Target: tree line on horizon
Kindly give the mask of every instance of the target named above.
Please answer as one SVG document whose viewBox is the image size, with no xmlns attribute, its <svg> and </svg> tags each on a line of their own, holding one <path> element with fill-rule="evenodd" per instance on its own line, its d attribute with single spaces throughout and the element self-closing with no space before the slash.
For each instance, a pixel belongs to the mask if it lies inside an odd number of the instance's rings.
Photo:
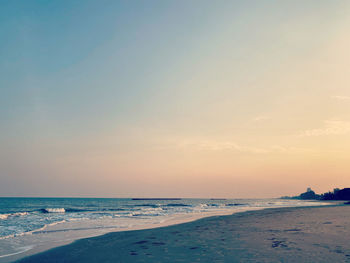
<svg viewBox="0 0 350 263">
<path fill-rule="evenodd" d="M 311 200 L 350 200 L 350 188 L 346 188 L 342 189 L 336 188 L 332 191 L 327 192 L 322 194 L 316 194 L 311 188 L 307 188 L 309 189 L 305 192 L 297 196 L 290 197 L 286 196 L 281 198 L 286 199 L 292 199 Z"/>
</svg>

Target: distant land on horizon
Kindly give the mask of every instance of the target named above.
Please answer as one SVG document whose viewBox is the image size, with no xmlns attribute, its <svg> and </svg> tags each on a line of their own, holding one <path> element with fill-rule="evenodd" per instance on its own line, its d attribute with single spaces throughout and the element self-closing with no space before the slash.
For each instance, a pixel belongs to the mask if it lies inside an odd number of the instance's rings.
<svg viewBox="0 0 350 263">
<path fill-rule="evenodd" d="M 286 196 L 280 198 L 285 199 L 292 199 L 311 200 L 336 200 L 343 201 L 350 200 L 350 188 L 346 188 L 342 189 L 336 188 L 331 192 L 331 191 L 321 194 L 317 194 L 309 187 L 306 192 L 299 194 L 301 195 L 295 196 L 290 197 Z"/>
</svg>

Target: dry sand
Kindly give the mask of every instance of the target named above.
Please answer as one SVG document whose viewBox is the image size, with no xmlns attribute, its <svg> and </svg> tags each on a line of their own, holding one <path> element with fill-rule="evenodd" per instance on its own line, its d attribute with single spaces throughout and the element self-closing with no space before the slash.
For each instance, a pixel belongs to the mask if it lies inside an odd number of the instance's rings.
<svg viewBox="0 0 350 263">
<path fill-rule="evenodd" d="M 53 249 L 21 260 L 22 263 L 59 262 L 120 262 L 124 263 L 133 262 L 350 262 L 350 206 L 343 206 L 288 208 L 270 209 L 240 213 L 228 216 L 219 216 L 201 219 L 193 222 L 160 228 L 112 233 L 97 237 L 79 240 L 69 245 Z"/>
</svg>

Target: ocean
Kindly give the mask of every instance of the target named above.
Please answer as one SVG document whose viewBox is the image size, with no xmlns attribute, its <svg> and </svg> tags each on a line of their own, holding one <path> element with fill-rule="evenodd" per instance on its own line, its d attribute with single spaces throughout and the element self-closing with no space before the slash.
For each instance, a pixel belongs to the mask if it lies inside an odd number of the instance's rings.
<svg viewBox="0 0 350 263">
<path fill-rule="evenodd" d="M 298 200 L 266 199 L 146 199 L 92 198 L 0 198 L 0 262 L 8 257 L 49 244 L 55 244 L 66 243 L 79 238 L 94 236 L 114 231 L 148 228 L 188 221 L 198 218 L 213 215 L 227 214 L 244 211 L 276 207 L 312 206 L 315 202 Z"/>
</svg>

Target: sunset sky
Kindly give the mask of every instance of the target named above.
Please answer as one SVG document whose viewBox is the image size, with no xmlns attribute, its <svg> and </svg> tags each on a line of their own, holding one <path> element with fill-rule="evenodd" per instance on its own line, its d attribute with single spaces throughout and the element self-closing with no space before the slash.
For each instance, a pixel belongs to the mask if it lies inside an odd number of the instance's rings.
<svg viewBox="0 0 350 263">
<path fill-rule="evenodd" d="M 294 1 L 205 1 L 163 1 L 17 1 L 3 0 L 0 6 L 0 196 L 149 197 L 225 197 L 229 198 L 270 197 L 298 194 L 310 186 L 318 193 L 350 185 L 350 1 Z"/>
</svg>

